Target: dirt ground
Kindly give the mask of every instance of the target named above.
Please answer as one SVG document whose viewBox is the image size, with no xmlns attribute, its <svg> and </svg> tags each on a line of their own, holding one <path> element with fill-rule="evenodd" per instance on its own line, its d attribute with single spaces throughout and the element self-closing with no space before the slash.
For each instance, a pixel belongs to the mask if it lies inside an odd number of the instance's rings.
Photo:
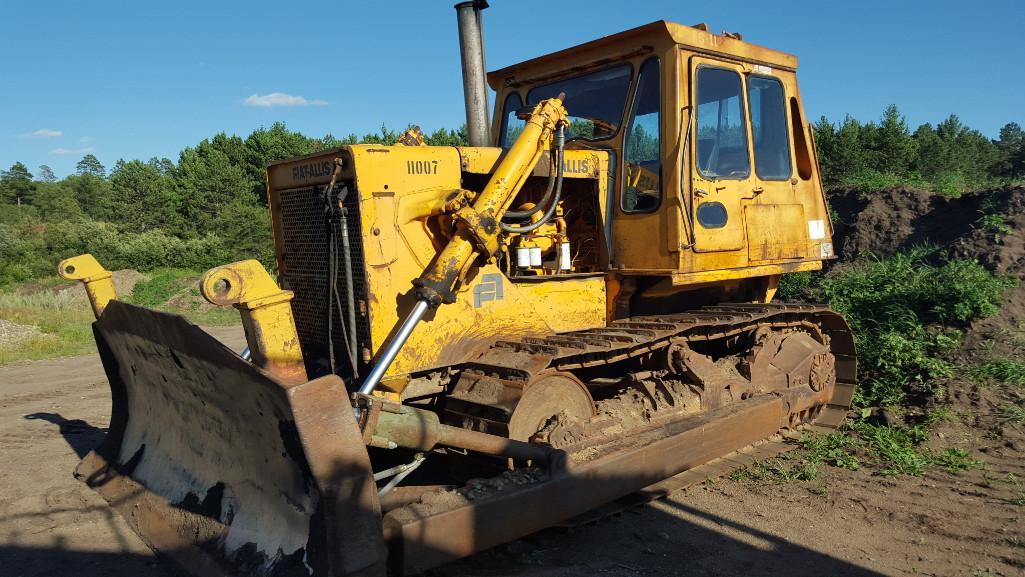
<svg viewBox="0 0 1025 577">
<path fill-rule="evenodd" d="M 432 575 L 481 576 L 789 575 L 804 576 L 934 575 L 953 576 L 1025 575 L 1025 506 L 1013 504 L 1021 496 L 1008 475 L 1025 481 L 1025 435 L 1010 429 L 1001 437 L 964 439 L 967 444 L 983 449 L 972 453 L 987 462 L 987 469 L 955 475 L 932 471 L 923 477 L 884 478 L 867 471 L 829 470 L 817 481 L 782 485 L 763 485 L 720 479 L 676 493 L 670 497 L 573 530 L 551 529 L 433 571 Z M 71 477 L 78 458 L 100 441 L 109 418 L 109 393 L 97 358 L 84 357 L 0 367 L 0 443 L 5 465 L 0 469 L 0 574 L 20 577 L 70 575 L 83 577 L 151 575 L 165 577 L 184 574 L 172 562 L 154 555 L 102 499 Z M 239 348 L 243 341 L 238 328 L 219 328 L 212 331 L 231 346 Z M 967 435 L 969 429 L 957 428 L 948 433 Z"/>
</svg>

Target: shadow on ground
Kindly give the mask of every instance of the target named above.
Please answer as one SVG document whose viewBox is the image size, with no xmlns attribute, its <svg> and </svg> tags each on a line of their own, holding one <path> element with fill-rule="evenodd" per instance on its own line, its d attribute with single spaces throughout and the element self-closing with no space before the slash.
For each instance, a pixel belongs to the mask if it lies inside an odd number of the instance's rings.
<svg viewBox="0 0 1025 577">
<path fill-rule="evenodd" d="M 146 555 L 124 553 L 77 551 L 65 549 L 60 546 L 49 548 L 34 548 L 11 546 L 0 546 L 0 566 L 5 568 L 1 572 L 12 577 L 60 577 L 64 576 L 85 577 L 185 577 L 187 574 L 169 561 Z"/>
<path fill-rule="evenodd" d="M 89 451 L 97 447 L 102 442 L 107 430 L 96 427 L 80 419 L 67 419 L 57 413 L 37 412 L 23 416 L 27 420 L 42 420 L 57 425 L 60 434 L 80 458 L 84 457 Z"/>
</svg>

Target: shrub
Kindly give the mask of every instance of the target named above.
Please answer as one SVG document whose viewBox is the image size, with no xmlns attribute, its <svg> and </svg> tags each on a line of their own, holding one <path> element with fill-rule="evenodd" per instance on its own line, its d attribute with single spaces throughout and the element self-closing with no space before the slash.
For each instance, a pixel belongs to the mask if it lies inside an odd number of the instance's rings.
<svg viewBox="0 0 1025 577">
<path fill-rule="evenodd" d="M 932 395 L 938 392 L 935 379 L 950 375 L 951 365 L 940 358 L 941 354 L 957 346 L 960 336 L 959 329 L 976 319 L 991 315 L 998 311 L 1003 292 L 1015 283 L 1008 278 L 995 277 L 974 261 L 949 260 L 933 265 L 938 258 L 933 250 L 920 248 L 884 259 L 864 259 L 846 267 L 835 269 L 823 278 L 821 290 L 833 309 L 845 314 L 855 335 L 858 351 L 861 383 L 854 400 L 856 406 L 899 405 L 910 395 Z"/>
<path fill-rule="evenodd" d="M 785 301 L 792 301 L 805 300 L 809 298 L 809 293 L 815 279 L 813 272 L 798 272 L 783 275 L 780 280 L 776 295 L 776 298 Z"/>
<path fill-rule="evenodd" d="M 262 258 L 269 261 L 270 239 L 264 239 L 268 246 L 263 253 L 249 255 L 245 246 L 240 247 L 234 242 L 213 234 L 188 238 L 171 235 L 160 229 L 152 229 L 137 233 L 128 231 L 114 224 L 85 218 L 73 219 L 58 223 L 41 222 L 33 218 L 27 218 L 15 223 L 0 223 L 0 287 L 54 274 L 56 265 L 62 259 L 88 252 L 93 254 L 107 269 L 114 270 L 129 268 L 144 271 L 160 268 L 184 268 L 201 270 L 244 258 Z"/>
</svg>

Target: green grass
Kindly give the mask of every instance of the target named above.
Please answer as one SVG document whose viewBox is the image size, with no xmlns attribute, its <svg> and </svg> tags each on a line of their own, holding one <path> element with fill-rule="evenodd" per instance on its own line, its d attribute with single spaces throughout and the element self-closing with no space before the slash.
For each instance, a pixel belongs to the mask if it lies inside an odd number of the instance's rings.
<svg viewBox="0 0 1025 577">
<path fill-rule="evenodd" d="M 835 310 L 845 314 L 856 337 L 859 359 L 860 384 L 854 401 L 855 407 L 878 406 L 901 406 L 910 396 L 929 397 L 943 392 L 936 385 L 938 379 L 952 375 L 953 366 L 942 357 L 958 346 L 962 330 L 976 319 L 992 315 L 999 311 L 1004 292 L 1016 284 L 1013 279 L 994 276 L 975 261 L 946 259 L 933 248 L 922 247 L 884 259 L 866 258 L 830 272 L 819 282 L 819 291 Z"/>
<path fill-rule="evenodd" d="M 971 458 L 967 450 L 960 448 L 946 448 L 941 452 L 930 457 L 932 463 L 942 468 L 949 473 L 956 473 L 971 470 L 980 469 L 985 466 L 985 462 Z"/>
<path fill-rule="evenodd" d="M 33 360 L 82 354 L 96 350 L 90 325 L 94 314 L 85 299 L 77 298 L 70 292 L 35 291 L 30 293 L 0 292 L 0 318 L 24 325 L 37 326 L 42 334 L 34 336 L 9 347 L 0 347 L 0 365 L 22 360 Z"/>
<path fill-rule="evenodd" d="M 0 293 L 0 317 L 18 324 L 36 326 L 42 334 L 31 337 L 12 346 L 0 347 L 0 365 L 20 361 L 62 357 L 86 354 L 96 351 L 90 323 L 95 319 L 88 302 L 71 284 L 56 277 L 32 281 Z M 200 272 L 180 269 L 160 269 L 150 273 L 150 279 L 138 283 L 125 302 L 182 315 L 195 324 L 206 325 L 233 325 L 241 323 L 238 312 L 232 308 L 215 308 L 203 302 L 197 284 Z M 73 289 L 62 291 L 52 289 L 64 285 Z M 168 301 L 173 299 L 174 305 L 168 305 Z"/>
<path fill-rule="evenodd" d="M 130 297 L 125 300 L 129 303 L 152 308 L 162 305 L 175 295 L 183 290 L 191 283 L 195 282 L 200 273 L 186 269 L 162 268 L 147 273 L 149 279 L 140 281 L 136 284 Z"/>
<path fill-rule="evenodd" d="M 860 444 L 874 460 L 883 475 L 899 475 L 920 476 L 931 462 L 928 456 L 917 448 L 927 437 L 928 433 L 926 427 L 884 426 L 861 422 L 853 424 L 851 429 L 857 433 Z"/>
<path fill-rule="evenodd" d="M 972 376 L 1002 384 L 1006 384 L 1018 386 L 1025 386 L 1025 361 L 1002 358 L 987 361 L 968 370 Z"/>
<path fill-rule="evenodd" d="M 150 278 L 137 284 L 127 302 L 140 306 L 183 315 L 191 322 L 204 325 L 232 325 L 241 323 L 239 314 L 234 308 L 214 307 L 202 300 L 198 285 L 202 273 L 187 269 L 163 268 L 147 273 Z M 174 305 L 169 305 L 167 301 L 173 301 Z"/>
<path fill-rule="evenodd" d="M 852 451 L 857 445 L 857 438 L 844 433 L 832 433 L 828 434 L 810 433 L 803 436 L 799 442 L 805 453 L 804 458 L 813 462 L 822 463 L 849 470 L 858 470 L 861 466 L 861 462 L 858 456 Z"/>
<path fill-rule="evenodd" d="M 819 464 L 806 460 L 785 455 L 780 457 L 775 457 L 735 471 L 729 475 L 730 479 L 736 481 L 747 481 L 774 484 L 784 484 L 801 481 L 813 481 L 819 477 Z"/>
<path fill-rule="evenodd" d="M 939 410 L 925 416 L 921 424 L 891 426 L 877 425 L 861 420 L 847 424 L 840 431 L 832 433 L 805 433 L 799 441 L 800 450 L 760 462 L 733 473 L 728 477 L 736 481 L 750 481 L 777 484 L 817 480 L 824 465 L 850 470 L 869 469 L 882 476 L 921 476 L 930 468 L 938 468 L 953 474 L 985 467 L 984 462 L 972 458 L 967 450 L 952 446 L 936 452 L 922 446 L 929 436 L 931 425 L 949 418 L 949 411 Z"/>
<path fill-rule="evenodd" d="M 1003 415 L 1005 420 L 1021 424 L 1025 424 L 1025 406 L 1018 403 L 1012 403 L 1004 408 Z"/>
</svg>

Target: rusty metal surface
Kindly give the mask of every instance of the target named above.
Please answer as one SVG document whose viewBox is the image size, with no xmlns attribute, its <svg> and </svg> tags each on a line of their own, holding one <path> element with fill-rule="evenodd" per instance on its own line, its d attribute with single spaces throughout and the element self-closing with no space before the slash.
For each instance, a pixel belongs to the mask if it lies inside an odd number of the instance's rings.
<svg viewBox="0 0 1025 577">
<path fill-rule="evenodd" d="M 84 460 L 76 473 L 118 509 L 147 543 L 199 574 L 236 573 L 250 575 L 324 574 L 382 575 L 384 566 L 379 509 L 368 456 L 341 381 L 333 376 L 290 387 L 278 382 L 184 319 L 113 301 L 94 327 L 113 395 L 111 431 L 103 445 Z"/>
<path fill-rule="evenodd" d="M 673 342 L 704 341 L 724 338 L 754 330 L 760 327 L 777 328 L 812 327 L 828 337 L 830 351 L 835 357 L 835 385 L 820 392 L 824 401 L 813 422 L 821 428 L 834 429 L 842 422 L 850 405 L 856 381 L 856 355 L 853 336 L 844 318 L 824 305 L 804 304 L 758 304 L 739 303 L 708 306 L 690 312 L 625 318 L 612 322 L 608 327 L 561 334 L 548 338 L 524 338 L 518 341 L 500 341 L 473 364 L 475 369 L 504 375 L 508 378 L 528 380 L 545 368 L 568 370 L 606 365 L 632 358 L 636 358 L 667 347 Z"/>
<path fill-rule="evenodd" d="M 721 305 L 688 313 L 623 319 L 604 329 L 499 343 L 473 366 L 506 388 L 543 376 L 554 367 L 592 366 L 666 350 L 672 343 L 709 341 L 764 327 L 779 329 L 816 327 L 828 340 L 835 362 L 836 384 L 756 396 L 691 416 L 677 415 L 623 435 L 609 435 L 567 452 L 531 452 L 520 457 L 550 464 L 546 471 L 482 492 L 463 487 L 461 497 L 432 503 L 432 493 L 405 504 L 393 504 L 382 517 L 369 459 L 342 380 L 332 376 L 297 385 L 282 384 L 181 318 L 113 302 L 94 328 L 114 398 L 111 430 L 105 445 L 82 461 L 77 474 L 103 495 L 151 545 L 200 575 L 247 574 L 383 575 L 386 563 L 394 573 L 412 574 L 547 527 L 686 471 L 705 476 L 696 467 L 774 435 L 781 427 L 792 426 L 794 413 L 827 429 L 838 425 L 845 414 L 854 388 L 854 342 L 842 317 L 817 305 Z M 443 425 L 448 444 L 491 454 L 509 454 L 525 444 Z M 772 358 L 787 375 L 803 356 L 780 345 Z M 794 350 L 816 352 L 815 344 L 800 336 Z"/>
<path fill-rule="evenodd" d="M 602 454 L 593 460 L 569 463 L 566 471 L 546 480 L 520 485 L 512 484 L 502 489 L 435 512 L 422 504 L 399 507 L 384 517 L 385 537 L 389 545 L 389 565 L 396 574 L 414 574 L 534 532 L 758 441 L 774 433 L 785 413 L 780 398 L 766 396 L 679 421 L 646 433 L 625 437 L 603 447 Z"/>
</svg>

